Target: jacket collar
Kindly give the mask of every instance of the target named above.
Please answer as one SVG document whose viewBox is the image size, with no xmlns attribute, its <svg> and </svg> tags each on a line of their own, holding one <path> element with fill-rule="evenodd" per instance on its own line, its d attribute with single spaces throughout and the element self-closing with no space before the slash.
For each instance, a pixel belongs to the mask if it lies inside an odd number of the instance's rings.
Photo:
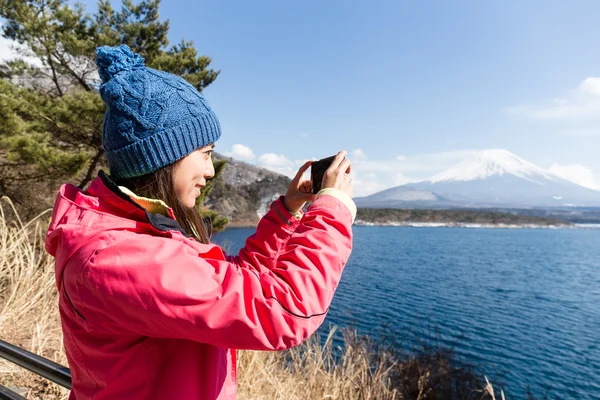
<svg viewBox="0 0 600 400">
<path fill-rule="evenodd" d="M 91 184 L 87 191 L 88 193 L 101 199 L 112 206 L 122 211 L 129 216 L 149 222 L 155 228 L 163 232 L 170 231 L 177 231 L 181 233 L 185 236 L 189 236 L 174 218 L 173 211 L 168 207 L 168 217 L 159 213 L 152 213 L 137 203 L 128 195 L 122 191 L 119 187 L 105 172 L 101 170 L 96 178 Z"/>
<path fill-rule="evenodd" d="M 141 206 L 148 211 L 154 214 L 160 214 L 176 219 L 173 210 L 164 202 L 162 200 L 143 197 L 137 195 L 130 190 L 126 187 L 121 185 L 119 188 L 122 192 L 129 196 L 134 202 Z"/>
</svg>

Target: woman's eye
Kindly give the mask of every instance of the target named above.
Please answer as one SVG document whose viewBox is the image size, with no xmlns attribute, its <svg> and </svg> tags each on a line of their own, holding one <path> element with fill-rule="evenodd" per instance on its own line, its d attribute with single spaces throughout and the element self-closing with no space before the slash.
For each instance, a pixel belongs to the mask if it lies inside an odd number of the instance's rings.
<svg viewBox="0 0 600 400">
<path fill-rule="evenodd" d="M 208 155 L 208 156 L 212 156 L 213 152 L 213 150 L 211 150 L 204 153 Z"/>
</svg>

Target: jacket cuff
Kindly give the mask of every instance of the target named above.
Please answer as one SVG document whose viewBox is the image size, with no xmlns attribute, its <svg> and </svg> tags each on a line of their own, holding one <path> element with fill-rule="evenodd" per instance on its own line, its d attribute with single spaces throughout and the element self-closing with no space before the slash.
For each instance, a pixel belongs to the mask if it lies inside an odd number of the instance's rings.
<svg viewBox="0 0 600 400">
<path fill-rule="evenodd" d="M 348 209 L 352 217 L 352 224 L 356 217 L 357 212 L 357 208 L 352 198 L 342 191 L 334 188 L 326 188 L 320 190 L 315 197 L 319 198 L 320 196 L 327 195 L 334 197 L 341 201 Z"/>
<path fill-rule="evenodd" d="M 283 223 L 289 225 L 293 225 L 300 221 L 303 214 L 299 211 L 298 213 L 294 214 L 288 211 L 283 202 L 284 196 L 280 196 L 279 198 L 272 203 L 272 207 L 279 218 Z"/>
</svg>

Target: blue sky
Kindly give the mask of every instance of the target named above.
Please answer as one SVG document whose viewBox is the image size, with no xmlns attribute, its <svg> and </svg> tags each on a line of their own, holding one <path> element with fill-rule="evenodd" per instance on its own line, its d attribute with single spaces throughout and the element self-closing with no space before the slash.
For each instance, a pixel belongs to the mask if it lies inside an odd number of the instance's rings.
<svg viewBox="0 0 600 400">
<path fill-rule="evenodd" d="M 415 179 L 427 178 L 475 151 L 490 148 L 504 148 L 540 166 L 600 189 L 600 54 L 598 43 L 600 36 L 600 2 L 596 1 L 351 1 L 199 1 L 191 2 L 168 0 L 161 5 L 160 16 L 171 20 L 170 41 L 193 40 L 199 52 L 213 58 L 212 67 L 222 71 L 217 80 L 204 93 L 222 122 L 223 133 L 216 150 L 290 175 L 304 159 L 320 158 L 346 148 L 354 159 L 355 195 L 363 195 Z M 92 12 L 95 8 L 94 2 L 84 2 Z"/>
</svg>

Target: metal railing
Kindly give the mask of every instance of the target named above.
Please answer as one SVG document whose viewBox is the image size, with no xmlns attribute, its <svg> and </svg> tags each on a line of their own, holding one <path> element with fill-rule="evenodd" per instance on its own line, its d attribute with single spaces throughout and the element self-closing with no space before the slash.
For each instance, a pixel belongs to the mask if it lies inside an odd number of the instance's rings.
<svg viewBox="0 0 600 400">
<path fill-rule="evenodd" d="M 71 389 L 71 374 L 68 368 L 54 362 L 38 355 L 25 350 L 4 341 L 0 340 L 0 358 L 5 359 L 30 371 L 68 389 Z M 1 385 L 0 386 L 0 400 L 22 400 L 26 398 L 13 391 Z"/>
</svg>

